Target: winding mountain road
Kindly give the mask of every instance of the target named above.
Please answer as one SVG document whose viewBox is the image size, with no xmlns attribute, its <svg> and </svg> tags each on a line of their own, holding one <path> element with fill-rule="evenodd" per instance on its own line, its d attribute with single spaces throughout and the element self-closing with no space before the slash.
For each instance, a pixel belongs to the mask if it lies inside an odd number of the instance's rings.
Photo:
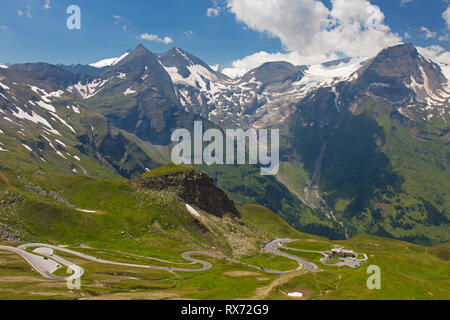
<svg viewBox="0 0 450 320">
<path fill-rule="evenodd" d="M 196 251 L 190 251 L 182 254 L 182 258 L 190 262 L 186 263 L 177 263 L 175 264 L 192 265 L 198 264 L 203 266 L 199 268 L 167 267 L 125 263 L 106 260 L 68 249 L 48 244 L 36 243 L 25 244 L 18 247 L 0 246 L 0 250 L 12 252 L 22 257 L 38 272 L 45 278 L 59 280 L 72 280 L 80 278 L 84 273 L 83 268 L 74 264 L 67 260 L 56 255 L 57 251 L 97 263 L 126 267 L 168 271 L 177 272 L 202 272 L 210 270 L 213 266 L 209 262 L 194 258 L 192 256 L 205 256 L 241 265 L 261 271 L 266 273 L 280 275 L 286 274 L 299 269 L 312 270 L 316 270 L 319 268 L 314 264 L 299 258 L 277 250 L 282 247 L 287 243 L 296 240 L 284 239 L 275 239 L 263 246 L 263 253 L 270 253 L 296 261 L 299 265 L 298 269 L 287 271 L 280 271 L 267 269 L 242 262 L 225 257 L 206 252 Z M 52 274 L 63 266 L 70 268 L 74 272 L 68 277 L 59 277 Z M 35 248 L 32 254 L 26 250 L 31 248 Z"/>
<path fill-rule="evenodd" d="M 286 244 L 294 241 L 296 240 L 288 239 L 275 239 L 270 242 L 264 245 L 263 248 L 263 252 L 267 253 L 271 253 L 280 256 L 293 260 L 297 261 L 298 265 L 299 263 L 299 268 L 296 270 L 302 269 L 301 265 L 306 270 L 312 271 L 317 270 L 319 269 L 317 265 L 308 261 L 302 259 L 296 256 L 290 255 L 284 252 L 277 250 L 282 248 L 285 249 L 291 249 L 284 246 Z"/>
</svg>

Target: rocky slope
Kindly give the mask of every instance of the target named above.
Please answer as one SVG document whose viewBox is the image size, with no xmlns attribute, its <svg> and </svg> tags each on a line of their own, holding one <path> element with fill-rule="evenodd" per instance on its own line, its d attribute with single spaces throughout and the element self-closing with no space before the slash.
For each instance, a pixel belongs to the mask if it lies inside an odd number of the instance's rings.
<svg viewBox="0 0 450 320">
<path fill-rule="evenodd" d="M 429 244 L 448 241 L 449 220 L 450 216 L 448 191 L 449 161 L 448 122 L 450 118 L 448 97 L 449 85 L 440 66 L 422 57 L 412 45 L 401 45 L 384 50 L 358 71 L 351 80 L 337 83 L 312 92 L 297 104 L 297 109 L 291 120 L 291 142 L 285 152 L 310 175 L 306 182 L 291 185 L 306 202 L 328 210 L 330 217 L 343 223 L 351 234 L 366 232 L 386 237 L 392 237 Z"/>
<path fill-rule="evenodd" d="M 186 204 L 193 205 L 203 210 L 219 217 L 223 217 L 226 214 L 231 214 L 237 217 L 241 216 L 232 200 L 226 194 L 226 193 L 215 185 L 212 178 L 205 173 L 188 167 L 179 167 L 171 165 L 156 169 L 149 173 L 139 177 L 134 180 L 138 185 L 159 191 L 168 189 L 173 190 Z"/>
<path fill-rule="evenodd" d="M 34 166 L 69 174 L 82 174 L 92 176 L 110 176 L 117 172 L 127 177 L 143 172 L 147 168 L 154 168 L 156 164 L 136 143 L 128 140 L 102 116 L 91 109 L 72 95 L 62 86 L 69 77 L 65 71 L 53 73 L 57 68 L 39 64 L 34 66 L 26 65 L 25 71 L 22 65 L 0 70 L 0 118 L 1 132 L 0 136 L 2 167 L 17 168 Z"/>
</svg>

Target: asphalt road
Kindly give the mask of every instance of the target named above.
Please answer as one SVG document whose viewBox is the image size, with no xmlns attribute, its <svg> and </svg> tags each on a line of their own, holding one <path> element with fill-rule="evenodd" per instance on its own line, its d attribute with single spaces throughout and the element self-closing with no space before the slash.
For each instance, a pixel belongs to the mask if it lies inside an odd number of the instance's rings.
<svg viewBox="0 0 450 320">
<path fill-rule="evenodd" d="M 203 272 L 212 268 L 212 264 L 192 256 L 205 256 L 241 265 L 267 273 L 280 275 L 289 273 L 296 270 L 284 271 L 271 270 L 245 263 L 222 256 L 218 256 L 209 252 L 191 251 L 182 254 L 182 258 L 189 262 L 183 265 L 191 265 L 198 264 L 202 267 L 194 269 L 178 267 L 167 267 L 146 265 L 125 263 L 111 261 L 98 258 L 82 253 L 68 249 L 47 244 L 37 243 L 31 243 L 22 245 L 18 247 L 0 246 L 0 250 L 8 251 L 17 254 L 23 258 L 37 271 L 46 278 L 61 280 L 72 280 L 80 278 L 84 273 L 83 268 L 74 264 L 67 260 L 56 255 L 55 252 L 60 252 L 98 263 L 126 267 L 168 271 L 189 272 Z M 300 267 L 296 269 L 315 270 L 319 268 L 314 264 L 294 256 L 285 253 L 278 250 L 285 244 L 296 240 L 284 239 L 274 239 L 263 247 L 263 253 L 270 253 L 296 261 Z M 70 268 L 73 272 L 69 277 L 57 277 L 52 274 L 63 266 Z M 32 254 L 25 250 L 35 248 Z"/>
<path fill-rule="evenodd" d="M 53 260 L 34 254 L 25 251 L 14 247 L 4 246 L 0 246 L 0 250 L 7 251 L 11 252 L 20 256 L 28 262 L 36 271 L 40 273 L 43 277 L 51 279 L 60 279 L 52 274 L 60 268 L 60 264 Z"/>
<path fill-rule="evenodd" d="M 311 271 L 318 270 L 318 266 L 313 263 L 310 262 L 302 259 L 296 256 L 290 255 L 284 252 L 278 250 L 281 248 L 285 248 L 284 245 L 291 242 L 295 241 L 297 240 L 287 239 L 275 239 L 270 242 L 264 245 L 263 248 L 263 252 L 268 253 L 274 254 L 280 256 L 293 260 L 297 261 L 298 265 L 299 263 L 299 268 L 296 270 L 302 269 Z M 289 249 L 291 248 L 287 248 L 285 249 Z"/>
</svg>

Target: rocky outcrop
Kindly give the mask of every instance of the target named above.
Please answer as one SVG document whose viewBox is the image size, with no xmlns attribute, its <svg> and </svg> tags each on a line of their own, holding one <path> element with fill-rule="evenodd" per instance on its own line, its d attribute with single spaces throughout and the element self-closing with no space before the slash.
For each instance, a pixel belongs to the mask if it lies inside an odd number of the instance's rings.
<svg viewBox="0 0 450 320">
<path fill-rule="evenodd" d="M 21 240 L 21 236 L 16 232 L 12 231 L 10 227 L 8 225 L 1 223 L 0 224 L 0 241 L 11 242 L 17 242 Z"/>
<path fill-rule="evenodd" d="M 134 180 L 137 183 L 146 188 L 157 190 L 172 190 L 187 204 L 196 206 L 208 213 L 221 217 L 227 214 L 231 214 L 237 217 L 241 217 L 234 203 L 223 190 L 219 188 L 214 184 L 213 179 L 203 172 L 193 169 L 184 171 L 176 172 L 155 176 L 150 174 L 139 177 Z"/>
</svg>

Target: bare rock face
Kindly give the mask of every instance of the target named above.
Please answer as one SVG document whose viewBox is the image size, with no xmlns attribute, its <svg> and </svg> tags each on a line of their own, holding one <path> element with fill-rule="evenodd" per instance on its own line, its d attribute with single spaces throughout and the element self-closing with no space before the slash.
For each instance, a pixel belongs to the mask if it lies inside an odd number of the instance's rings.
<svg viewBox="0 0 450 320">
<path fill-rule="evenodd" d="M 1 223 L 0 224 L 0 241 L 15 242 L 17 242 L 21 240 L 21 238 L 19 234 L 11 230 L 11 229 L 8 225 Z"/>
<path fill-rule="evenodd" d="M 417 101 L 422 101 L 431 94 L 436 94 L 438 90 L 442 90 L 447 81 L 438 65 L 420 55 L 416 48 L 411 44 L 404 44 L 385 49 L 369 62 L 359 71 L 360 76 L 356 84 L 356 88 L 365 90 L 375 95 L 383 98 L 397 105 L 408 105 Z"/>
<path fill-rule="evenodd" d="M 137 178 L 134 181 L 146 188 L 157 190 L 172 190 L 187 204 L 196 206 L 201 209 L 209 213 L 219 217 L 223 217 L 227 214 L 231 214 L 237 217 L 241 217 L 234 203 L 223 190 L 219 188 L 214 184 L 213 179 L 203 172 L 193 169 L 179 172 L 173 172 L 161 175 L 154 176 L 150 175 L 144 175 Z"/>
</svg>

